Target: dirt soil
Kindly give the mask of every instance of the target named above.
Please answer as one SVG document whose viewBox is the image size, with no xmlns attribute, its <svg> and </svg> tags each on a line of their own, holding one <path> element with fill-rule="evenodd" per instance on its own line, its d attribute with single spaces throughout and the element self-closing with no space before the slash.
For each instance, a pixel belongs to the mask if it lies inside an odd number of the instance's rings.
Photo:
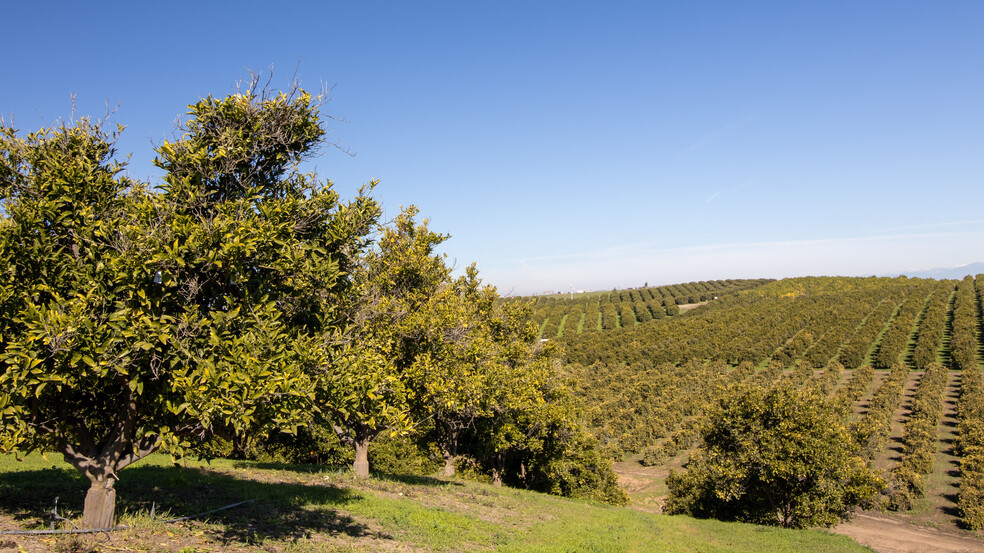
<svg viewBox="0 0 984 553">
<path fill-rule="evenodd" d="M 875 512 L 860 512 L 853 520 L 833 528 L 832 532 L 845 535 L 879 553 L 984 553 L 984 540 L 970 533 L 961 531 L 955 527 L 941 529 L 914 525 L 905 515 L 889 516 Z M 631 497 L 629 507 L 648 512 L 660 512 L 666 493 L 664 481 L 668 473 L 669 465 L 658 467 L 644 467 L 635 459 L 613 464 L 621 485 Z M 674 468 L 679 470 L 686 455 L 682 455 L 672 463 Z M 917 521 L 924 524 L 933 523 L 940 524 L 937 516 L 931 521 Z"/>
<path fill-rule="evenodd" d="M 914 526 L 893 518 L 875 513 L 860 513 L 851 521 L 833 528 L 832 532 L 848 536 L 879 553 L 984 553 L 984 542 L 968 534 Z"/>
</svg>

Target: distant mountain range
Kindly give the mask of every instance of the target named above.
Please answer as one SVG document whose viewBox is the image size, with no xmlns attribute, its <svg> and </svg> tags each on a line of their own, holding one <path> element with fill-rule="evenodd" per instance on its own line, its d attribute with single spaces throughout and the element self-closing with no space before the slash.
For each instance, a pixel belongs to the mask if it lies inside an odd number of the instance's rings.
<svg viewBox="0 0 984 553">
<path fill-rule="evenodd" d="M 913 271 L 907 271 L 882 275 L 894 277 L 901 275 L 905 275 L 909 277 L 918 278 L 949 279 L 961 279 L 968 275 L 976 276 L 978 274 L 984 274 L 984 262 L 977 262 L 957 267 L 947 268 L 936 268 L 927 270 Z"/>
</svg>

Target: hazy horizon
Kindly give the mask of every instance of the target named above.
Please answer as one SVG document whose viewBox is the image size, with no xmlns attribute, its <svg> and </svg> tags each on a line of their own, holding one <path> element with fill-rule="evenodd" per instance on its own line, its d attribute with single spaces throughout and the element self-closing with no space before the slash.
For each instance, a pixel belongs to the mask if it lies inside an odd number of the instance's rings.
<svg viewBox="0 0 984 553">
<path fill-rule="evenodd" d="M 777 276 L 760 275 L 756 276 L 727 276 L 716 278 L 698 278 L 687 280 L 679 280 L 662 282 L 644 281 L 639 284 L 632 284 L 624 286 L 607 286 L 603 285 L 587 288 L 574 286 L 575 293 L 584 293 L 609 291 L 614 289 L 621 290 L 642 288 L 647 286 L 652 288 L 694 282 L 738 279 L 776 279 L 818 277 L 845 277 L 849 278 L 880 277 L 891 278 L 903 275 L 912 278 L 953 279 L 960 279 L 968 275 L 973 276 L 984 273 L 984 262 L 975 262 L 951 267 L 939 267 L 911 269 L 900 271 L 892 271 L 875 274 L 851 274 L 819 273 Z M 547 289 L 525 292 L 498 290 L 502 296 L 528 296 L 570 294 L 572 284 L 564 288 Z M 959 271 L 964 268 L 968 268 L 966 272 Z"/>
</svg>

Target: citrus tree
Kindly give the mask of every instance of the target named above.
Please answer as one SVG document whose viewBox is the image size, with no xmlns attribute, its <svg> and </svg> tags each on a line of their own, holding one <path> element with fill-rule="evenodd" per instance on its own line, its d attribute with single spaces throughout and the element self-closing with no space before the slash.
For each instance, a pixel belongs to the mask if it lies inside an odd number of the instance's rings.
<svg viewBox="0 0 984 553">
<path fill-rule="evenodd" d="M 113 148 L 115 137 L 87 118 L 22 136 L 7 125 L 0 129 L 0 445 L 5 451 L 39 449 L 59 452 L 92 482 L 84 506 L 83 525 L 103 529 L 114 524 L 117 473 L 128 465 L 159 448 L 177 455 L 217 432 L 240 440 L 273 427 L 288 429 L 312 408 L 312 400 L 338 358 L 346 327 L 340 306 L 350 287 L 348 273 L 365 246 L 380 209 L 366 194 L 342 203 L 330 184 L 296 169 L 324 140 L 317 99 L 304 92 L 270 93 L 251 88 L 223 99 L 206 98 L 192 105 L 180 136 L 158 146 L 156 164 L 166 172 L 160 188 L 152 190 L 127 178 Z"/>
<path fill-rule="evenodd" d="M 787 527 L 830 526 L 848 518 L 853 507 L 870 503 L 884 485 L 872 472 L 853 446 L 844 421 L 819 394 L 811 390 L 798 390 L 785 383 L 768 389 L 740 388 L 719 401 L 701 434 L 703 444 L 693 453 L 685 473 L 672 473 L 667 481 L 670 493 L 664 511 L 670 514 L 689 514 L 696 517 L 734 520 Z"/>
<path fill-rule="evenodd" d="M 373 439 L 384 431 L 404 435 L 415 425 L 412 410 L 413 379 L 409 369 L 418 355 L 427 350 L 426 341 L 430 320 L 426 307 L 430 299 L 449 278 L 450 271 L 433 249 L 447 237 L 429 230 L 426 221 L 418 224 L 414 218 L 419 211 L 414 207 L 407 207 L 392 223 L 381 228 L 377 240 L 352 271 L 353 288 L 348 306 L 348 317 L 352 338 L 340 360 L 321 388 L 318 405 L 342 442 L 354 447 L 355 457 L 353 468 L 357 477 L 369 477 L 368 448 Z"/>
<path fill-rule="evenodd" d="M 492 286 L 482 286 L 476 267 L 472 265 L 467 268 L 465 275 L 446 283 L 429 298 L 426 310 L 422 312 L 427 319 L 427 349 L 416 356 L 410 372 L 413 376 L 415 408 L 428 423 L 424 429 L 426 436 L 436 445 L 444 460 L 443 475 L 453 477 L 462 434 L 474 426 L 477 419 L 488 414 L 495 391 L 490 386 L 490 377 L 500 361 L 500 346 L 494 338 L 492 326 L 498 321 L 499 297 Z"/>
</svg>

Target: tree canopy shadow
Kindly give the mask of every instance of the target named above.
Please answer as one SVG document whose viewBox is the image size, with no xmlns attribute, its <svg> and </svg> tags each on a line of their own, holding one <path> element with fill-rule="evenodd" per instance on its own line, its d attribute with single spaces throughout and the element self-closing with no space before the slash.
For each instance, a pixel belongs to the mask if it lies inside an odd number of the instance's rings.
<svg viewBox="0 0 984 553">
<path fill-rule="evenodd" d="M 153 504 L 159 521 L 196 515 L 244 501 L 248 502 L 233 508 L 198 516 L 195 520 L 215 524 L 210 531 L 218 540 L 248 543 L 267 538 L 276 540 L 296 538 L 315 533 L 343 534 L 355 537 L 373 535 L 383 538 L 389 537 L 373 531 L 366 525 L 338 511 L 346 505 L 363 497 L 357 491 L 325 483 L 262 482 L 215 472 L 205 468 L 138 466 L 121 472 L 118 484 L 117 513 L 149 514 Z M 28 526 L 46 525 L 56 496 L 60 515 L 69 518 L 80 517 L 89 481 L 75 471 L 52 468 L 39 470 L 0 473 L 0 510 Z"/>
<path fill-rule="evenodd" d="M 328 471 L 344 471 L 348 466 L 342 466 L 311 464 L 300 463 L 296 464 L 282 462 L 264 461 L 238 460 L 232 462 L 233 467 L 239 469 L 248 469 L 275 470 L 304 474 L 321 473 Z"/>
<path fill-rule="evenodd" d="M 464 486 L 461 482 L 446 480 L 430 476 L 407 474 L 398 474 L 374 473 L 372 477 L 382 480 L 386 480 L 414 486 Z"/>
<path fill-rule="evenodd" d="M 310 474 L 323 473 L 327 471 L 336 471 L 342 474 L 349 469 L 349 465 L 339 466 L 308 464 L 295 464 L 276 462 L 244 461 L 233 461 L 233 467 L 240 469 L 254 469 L 286 471 L 304 474 Z M 373 471 L 372 476 L 375 480 L 388 481 L 417 486 L 462 486 L 462 483 L 430 476 L 406 473 L 385 473 Z"/>
<path fill-rule="evenodd" d="M 967 529 L 961 519 L 962 512 L 959 506 L 959 499 L 958 494 L 943 494 L 943 498 L 948 502 L 946 504 L 940 507 L 940 511 L 946 515 L 958 520 L 958 525 Z"/>
</svg>

